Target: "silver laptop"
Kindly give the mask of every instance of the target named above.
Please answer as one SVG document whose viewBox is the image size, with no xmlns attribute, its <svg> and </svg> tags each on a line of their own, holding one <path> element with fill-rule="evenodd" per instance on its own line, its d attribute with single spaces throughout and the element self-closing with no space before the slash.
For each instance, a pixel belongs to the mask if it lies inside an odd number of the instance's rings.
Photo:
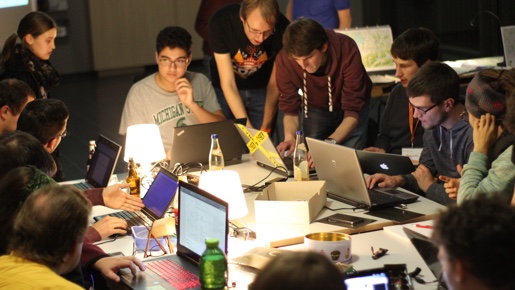
<svg viewBox="0 0 515 290">
<path fill-rule="evenodd" d="M 416 169 L 411 160 L 408 156 L 386 153 L 372 152 L 357 150 L 357 154 L 360 165 L 363 173 L 373 175 L 371 174 L 382 173 L 389 175 L 400 175 L 409 174 L 415 171 Z"/>
<path fill-rule="evenodd" d="M 132 289 L 200 289 L 198 264 L 201 256 L 205 249 L 205 238 L 212 237 L 219 239 L 219 247 L 227 253 L 228 239 L 228 203 L 193 185 L 179 181 L 179 222 L 177 232 L 177 250 L 176 255 L 169 255 L 153 259 L 144 260 L 144 264 L 148 268 L 144 271 L 140 271 L 134 276 L 126 269 L 120 271 L 122 282 Z M 166 270 L 179 270 L 178 275 L 171 274 L 166 271 L 156 270 L 161 267 Z"/>
<path fill-rule="evenodd" d="M 86 190 L 92 188 L 102 188 L 107 186 L 115 168 L 122 146 L 109 139 L 102 135 L 100 135 L 97 140 L 94 154 L 92 157 L 90 167 L 86 174 L 85 181 L 73 184 L 75 186 L 82 190 Z"/>
<path fill-rule="evenodd" d="M 419 196 L 401 189 L 388 188 L 382 189 L 378 188 L 369 190 L 366 186 L 363 174 L 357 156 L 356 149 L 334 144 L 330 144 L 326 142 L 308 137 L 306 139 L 312 156 L 317 168 L 318 179 L 326 181 L 326 186 L 329 197 L 365 209 L 372 210 L 389 207 L 393 207 L 402 204 L 411 203 L 417 200 Z"/>
<path fill-rule="evenodd" d="M 286 157 L 282 157 L 269 137 L 267 133 L 256 129 L 239 124 L 234 124 L 237 130 L 250 152 L 250 153 L 256 160 L 257 165 L 272 170 L 276 170 L 276 172 L 289 177 L 294 177 L 293 162 L 293 156 Z M 316 172 L 315 168 L 310 168 L 310 174 L 314 174 Z"/>
<path fill-rule="evenodd" d="M 211 143 L 211 134 L 218 134 L 219 141 L 224 157 L 224 165 L 231 165 L 241 163 L 241 159 L 243 151 L 244 145 L 234 127 L 234 123 L 246 124 L 246 118 L 240 119 L 233 119 L 216 122 L 179 127 L 174 127 L 173 134 L 171 152 L 170 168 L 173 169 L 176 163 L 186 164 L 189 163 L 200 163 L 206 167 L 209 162 L 209 154 Z"/>
<path fill-rule="evenodd" d="M 160 168 L 143 199 L 144 208 L 140 211 L 135 212 L 121 211 L 108 214 L 111 216 L 118 217 L 125 220 L 128 223 L 127 234 L 131 234 L 131 227 L 144 225 L 151 226 L 154 221 L 158 219 L 163 218 L 169 206 L 170 206 L 177 191 L 178 185 L 178 178 L 173 174 L 164 168 Z M 96 221 L 100 220 L 104 215 L 100 216 L 95 216 L 94 219 Z"/>
</svg>

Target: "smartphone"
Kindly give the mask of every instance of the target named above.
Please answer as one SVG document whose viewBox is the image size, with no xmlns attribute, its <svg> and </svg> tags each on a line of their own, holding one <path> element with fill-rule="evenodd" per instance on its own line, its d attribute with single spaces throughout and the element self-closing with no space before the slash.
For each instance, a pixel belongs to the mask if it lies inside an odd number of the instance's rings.
<svg viewBox="0 0 515 290">
<path fill-rule="evenodd" d="M 363 222 L 364 220 L 363 218 L 355 216 L 340 214 L 336 214 L 326 218 L 328 222 L 341 223 L 345 223 L 353 226 L 354 225 Z"/>
</svg>

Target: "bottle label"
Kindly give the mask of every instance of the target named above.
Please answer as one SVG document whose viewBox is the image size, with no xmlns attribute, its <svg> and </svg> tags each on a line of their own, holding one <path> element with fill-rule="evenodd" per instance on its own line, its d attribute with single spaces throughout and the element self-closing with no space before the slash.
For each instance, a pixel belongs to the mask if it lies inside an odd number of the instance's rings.
<svg viewBox="0 0 515 290">
<path fill-rule="evenodd" d="M 294 166 L 294 180 L 297 181 L 309 181 L 309 174 L 308 165 L 308 161 L 304 160 L 299 163 L 298 166 Z"/>
</svg>

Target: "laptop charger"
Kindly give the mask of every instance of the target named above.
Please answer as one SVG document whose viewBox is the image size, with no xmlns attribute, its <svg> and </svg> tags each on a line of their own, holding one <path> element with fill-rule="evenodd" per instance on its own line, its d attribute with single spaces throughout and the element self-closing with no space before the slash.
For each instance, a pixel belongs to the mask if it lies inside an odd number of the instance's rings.
<svg viewBox="0 0 515 290">
<path fill-rule="evenodd" d="M 279 178 L 270 179 L 272 180 L 265 181 L 265 187 L 270 185 L 275 182 L 283 182 L 287 180 L 287 178 L 285 177 L 277 177 Z"/>
</svg>

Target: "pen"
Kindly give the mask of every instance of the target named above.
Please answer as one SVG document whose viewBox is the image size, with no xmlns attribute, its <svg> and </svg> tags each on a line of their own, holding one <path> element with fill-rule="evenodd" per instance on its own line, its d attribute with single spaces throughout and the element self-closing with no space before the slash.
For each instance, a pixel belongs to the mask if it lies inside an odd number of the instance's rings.
<svg viewBox="0 0 515 290">
<path fill-rule="evenodd" d="M 427 229 L 431 229 L 434 228 L 430 225 L 416 224 L 415 227 Z"/>
</svg>

